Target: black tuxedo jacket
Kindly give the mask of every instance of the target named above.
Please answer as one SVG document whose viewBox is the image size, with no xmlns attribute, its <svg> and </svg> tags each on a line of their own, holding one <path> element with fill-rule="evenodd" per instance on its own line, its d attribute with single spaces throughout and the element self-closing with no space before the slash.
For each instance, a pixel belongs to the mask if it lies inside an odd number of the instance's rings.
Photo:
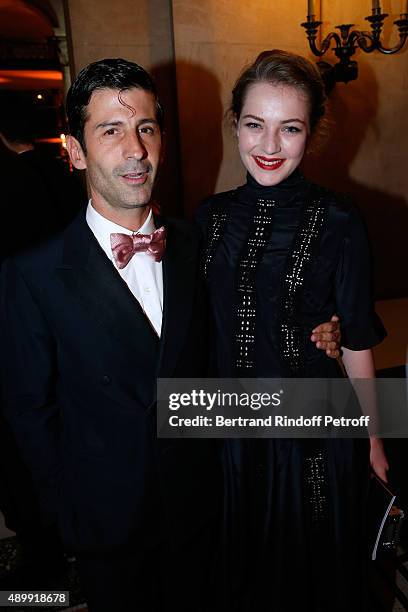
<svg viewBox="0 0 408 612">
<path fill-rule="evenodd" d="M 201 377 L 206 373 L 205 314 L 198 273 L 198 241 L 192 229 L 182 221 L 167 220 L 167 248 L 163 261 L 164 301 L 162 337 L 158 338 L 138 303 L 97 242 L 81 213 L 64 232 L 43 245 L 6 261 L 2 270 L 2 340 L 5 410 L 34 478 L 47 521 L 57 520 L 66 545 L 73 550 L 98 551 L 135 544 L 148 544 L 163 536 L 178 540 L 192 536 L 218 511 L 220 472 L 213 444 L 206 440 L 157 440 L 155 394 L 157 377 Z"/>
</svg>

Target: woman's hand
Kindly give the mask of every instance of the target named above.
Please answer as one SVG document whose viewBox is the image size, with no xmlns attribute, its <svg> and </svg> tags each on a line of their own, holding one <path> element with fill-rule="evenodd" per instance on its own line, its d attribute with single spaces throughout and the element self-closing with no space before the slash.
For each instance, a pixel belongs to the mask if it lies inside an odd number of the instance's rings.
<svg viewBox="0 0 408 612">
<path fill-rule="evenodd" d="M 335 315 L 333 315 L 330 322 L 322 323 L 313 330 L 311 340 L 315 343 L 317 348 L 326 351 L 327 356 L 334 358 L 338 358 L 340 354 L 340 348 L 341 336 L 339 318 Z"/>
<path fill-rule="evenodd" d="M 385 482 L 388 482 L 387 476 L 387 472 L 389 468 L 388 462 L 386 457 L 382 440 L 378 438 L 372 437 L 370 439 L 370 463 L 373 470 L 378 477 Z"/>
</svg>

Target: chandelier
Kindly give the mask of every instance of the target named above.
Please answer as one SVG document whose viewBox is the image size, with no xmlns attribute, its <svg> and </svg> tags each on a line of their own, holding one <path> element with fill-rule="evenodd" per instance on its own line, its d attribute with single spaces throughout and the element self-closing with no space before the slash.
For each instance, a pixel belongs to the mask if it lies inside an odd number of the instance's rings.
<svg viewBox="0 0 408 612">
<path fill-rule="evenodd" d="M 371 31 L 367 31 L 352 29 L 355 24 L 342 24 L 335 27 L 339 32 L 330 32 L 318 46 L 316 40 L 322 21 L 316 20 L 314 0 L 308 0 L 308 8 L 307 21 L 301 24 L 305 29 L 311 51 L 318 57 L 322 57 L 331 47 L 339 61 L 335 66 L 322 61 L 318 62 L 329 89 L 333 87 L 336 82 L 348 82 L 357 78 L 358 74 L 358 67 L 357 62 L 351 59 L 358 47 L 366 53 L 376 51 L 388 55 L 395 54 L 403 48 L 408 36 L 408 0 L 401 0 L 401 11 L 400 18 L 393 22 L 398 29 L 399 41 L 394 47 L 386 47 L 381 39 L 383 24 L 388 15 L 382 12 L 380 0 L 372 0 L 372 14 L 364 18 L 370 23 Z"/>
</svg>

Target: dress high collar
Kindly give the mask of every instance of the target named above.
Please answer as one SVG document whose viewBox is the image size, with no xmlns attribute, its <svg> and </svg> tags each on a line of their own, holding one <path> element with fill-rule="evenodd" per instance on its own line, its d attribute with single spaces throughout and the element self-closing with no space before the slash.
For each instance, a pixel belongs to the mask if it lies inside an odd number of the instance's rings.
<svg viewBox="0 0 408 612">
<path fill-rule="evenodd" d="M 261 198 L 275 200 L 283 204 L 284 204 L 290 201 L 306 188 L 307 184 L 299 168 L 297 168 L 291 175 L 278 184 L 273 186 L 265 186 L 261 185 L 247 172 L 247 183 L 242 186 L 242 194 L 246 200 L 255 201 Z"/>
</svg>

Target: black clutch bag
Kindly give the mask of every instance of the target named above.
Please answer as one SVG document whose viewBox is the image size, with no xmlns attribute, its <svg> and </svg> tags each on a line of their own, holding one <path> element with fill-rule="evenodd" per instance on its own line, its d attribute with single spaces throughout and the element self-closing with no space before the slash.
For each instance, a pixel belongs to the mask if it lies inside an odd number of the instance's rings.
<svg viewBox="0 0 408 612">
<path fill-rule="evenodd" d="M 387 552 L 396 550 L 400 540 L 401 525 L 404 518 L 404 512 L 395 504 L 396 496 L 383 481 L 373 474 L 370 482 L 369 501 L 369 535 L 371 554 L 371 559 L 375 560 L 380 552 Z"/>
<path fill-rule="evenodd" d="M 392 551 L 396 549 L 400 541 L 400 534 L 402 522 L 405 516 L 403 510 L 394 505 L 393 505 L 387 516 L 380 539 L 379 544 L 381 551 Z"/>
</svg>

